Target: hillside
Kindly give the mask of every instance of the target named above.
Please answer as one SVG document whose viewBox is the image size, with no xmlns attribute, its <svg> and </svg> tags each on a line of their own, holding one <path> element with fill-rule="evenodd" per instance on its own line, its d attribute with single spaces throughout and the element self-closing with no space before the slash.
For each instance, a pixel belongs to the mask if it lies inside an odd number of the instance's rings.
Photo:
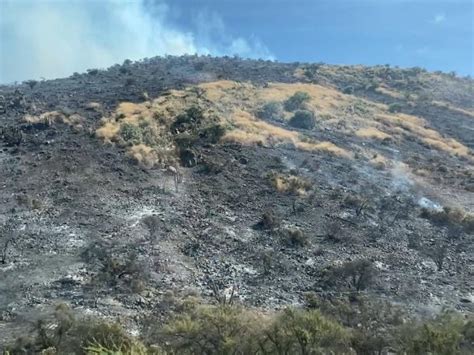
<svg viewBox="0 0 474 355">
<path fill-rule="evenodd" d="M 360 297 L 396 305 L 415 318 L 431 317 L 446 307 L 471 316 L 474 309 L 474 81 L 415 68 L 340 66 L 187 56 L 147 59 L 59 79 L 0 87 L 0 228 L 0 344 L 6 344 L 26 332 L 37 319 L 48 318 L 58 304 L 67 303 L 75 312 L 121 322 L 129 333 L 141 334 L 146 319 L 167 320 L 176 309 L 175 305 L 190 296 L 211 304 L 230 298 L 248 308 L 268 313 L 290 306 L 307 307 L 308 297 L 332 301 Z"/>
</svg>

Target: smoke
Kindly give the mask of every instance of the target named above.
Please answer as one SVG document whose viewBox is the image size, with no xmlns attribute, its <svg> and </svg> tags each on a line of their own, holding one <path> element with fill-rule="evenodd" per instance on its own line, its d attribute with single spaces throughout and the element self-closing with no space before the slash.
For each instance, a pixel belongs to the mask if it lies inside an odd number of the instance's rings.
<svg viewBox="0 0 474 355">
<path fill-rule="evenodd" d="M 173 24 L 170 5 L 160 1 L 139 0 L 131 1 L 109 0 L 99 1 L 85 0 L 0 0 L 0 82 L 6 83 L 30 79 L 63 77 L 92 68 L 103 68 L 128 59 L 132 60 L 166 54 L 175 55 L 189 54 L 238 55 L 243 57 L 273 59 L 267 48 L 255 38 L 233 37 L 229 35 L 221 18 L 215 13 L 199 13 L 192 24 L 192 30 L 185 30 Z"/>
</svg>

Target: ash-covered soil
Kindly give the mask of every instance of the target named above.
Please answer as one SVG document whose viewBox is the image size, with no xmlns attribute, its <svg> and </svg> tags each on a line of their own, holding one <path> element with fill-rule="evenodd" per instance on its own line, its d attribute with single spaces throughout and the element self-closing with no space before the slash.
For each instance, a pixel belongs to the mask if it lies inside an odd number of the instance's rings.
<svg viewBox="0 0 474 355">
<path fill-rule="evenodd" d="M 221 293 L 234 292 L 245 305 L 273 309 L 302 304 L 307 293 L 314 292 L 326 298 L 356 291 L 396 303 L 416 313 L 432 313 L 446 306 L 465 312 L 474 311 L 473 250 L 474 175 L 473 164 L 474 110 L 473 81 L 415 69 L 344 67 L 243 60 L 235 58 L 175 57 L 155 58 L 55 80 L 0 86 L 0 246 L 3 256 L 0 265 L 0 344 L 23 334 L 34 321 L 63 301 L 79 312 L 121 320 L 133 332 L 144 317 L 167 317 L 169 298 L 195 294 L 211 302 Z M 174 176 L 158 165 L 152 167 L 137 163 L 123 145 L 103 143 L 95 134 L 121 102 L 141 103 L 204 83 L 225 80 L 248 84 L 262 91 L 271 83 L 315 85 L 345 93 L 341 100 L 370 102 L 375 111 L 397 103 L 400 113 L 423 119 L 426 136 L 418 137 L 417 124 L 397 129 L 398 139 L 372 139 L 348 133 L 354 117 L 362 122 L 372 111 L 340 109 L 338 101 L 330 105 L 338 115 L 318 124 L 313 130 L 292 129 L 286 121 L 266 121 L 274 126 L 299 133 L 312 140 L 330 142 L 351 155 L 334 154 L 327 150 L 300 150 L 293 144 L 251 144 L 236 141 L 202 142 L 191 148 L 197 159 L 191 167 L 179 167 L 183 177 L 176 190 Z M 370 263 L 374 275 L 368 284 L 355 291 L 352 281 L 331 272 L 340 265 L 364 259 Z M 294 176 L 307 183 L 304 194 L 277 188 L 270 176 Z M 51 124 L 24 119 L 26 115 L 36 116 L 55 110 L 68 119 Z M 444 206 L 456 211 L 458 217 L 441 216 Z M 82 120 L 71 125 L 74 114 Z"/>
</svg>

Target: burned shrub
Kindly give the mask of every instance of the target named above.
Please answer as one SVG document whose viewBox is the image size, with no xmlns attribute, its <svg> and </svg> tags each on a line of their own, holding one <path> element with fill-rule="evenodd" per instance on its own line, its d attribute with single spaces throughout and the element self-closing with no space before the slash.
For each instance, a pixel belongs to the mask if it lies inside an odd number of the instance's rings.
<svg viewBox="0 0 474 355">
<path fill-rule="evenodd" d="M 273 230 L 279 227 L 280 223 L 280 219 L 272 212 L 270 211 L 266 211 L 263 215 L 261 219 L 255 226 L 258 229 L 269 230 Z"/>
<path fill-rule="evenodd" d="M 421 217 L 430 220 L 434 224 L 440 226 L 447 226 L 452 228 L 457 226 L 461 226 L 466 233 L 474 233 L 474 214 L 467 212 L 460 208 L 456 207 L 449 207 L 445 206 L 442 210 L 437 210 L 433 209 L 423 208 L 421 213 Z"/>
<path fill-rule="evenodd" d="M 272 185 L 278 192 L 287 193 L 295 195 L 306 195 L 307 192 L 310 191 L 313 185 L 312 182 L 302 177 L 297 176 L 293 175 L 284 175 L 273 171 L 268 173 L 268 177 Z"/>
<path fill-rule="evenodd" d="M 10 219 L 4 224 L 0 226 L 0 264 L 6 264 L 10 247 L 14 244 L 16 235 L 16 231 L 18 222 L 14 219 Z"/>
<path fill-rule="evenodd" d="M 196 150 L 188 148 L 189 149 L 181 149 L 179 153 L 179 155 L 180 161 L 182 166 L 190 168 L 196 166 L 199 162 L 199 154 Z"/>
<path fill-rule="evenodd" d="M 402 111 L 403 106 L 399 103 L 393 103 L 388 106 L 388 111 L 391 113 L 398 113 Z"/>
<path fill-rule="evenodd" d="M 17 146 L 21 144 L 23 140 L 23 135 L 22 131 L 18 128 L 14 127 L 0 127 L 0 139 L 4 141 L 7 145 L 8 146 Z"/>
<path fill-rule="evenodd" d="M 38 83 L 38 81 L 34 80 L 29 80 L 25 82 L 30 88 L 32 91 L 34 88 Z"/>
<path fill-rule="evenodd" d="M 131 86 L 135 84 L 135 79 L 131 77 L 129 77 L 127 78 L 126 79 L 124 84 L 126 88 L 127 87 Z"/>
<path fill-rule="evenodd" d="M 438 271 L 442 271 L 447 254 L 448 248 L 446 244 L 441 242 L 439 242 L 430 249 L 428 250 L 428 254 L 432 259 L 436 265 Z"/>
<path fill-rule="evenodd" d="M 199 134 L 200 138 L 204 140 L 207 143 L 217 144 L 220 140 L 224 135 L 226 131 L 226 130 L 222 125 L 218 124 L 213 124 L 208 126 L 201 129 L 200 128 Z"/>
<path fill-rule="evenodd" d="M 308 237 L 301 229 L 297 228 L 289 227 L 291 228 L 286 228 L 281 231 L 281 236 L 284 243 L 285 244 L 290 247 L 301 247 L 309 244 L 309 239 Z"/>
<path fill-rule="evenodd" d="M 150 215 L 148 216 L 147 216 L 142 219 L 142 223 L 147 227 L 151 235 L 153 235 L 159 231 L 161 226 L 162 226 L 162 222 L 159 216 L 155 215 Z"/>
<path fill-rule="evenodd" d="M 309 94 L 305 92 L 299 91 L 298 91 L 284 102 L 284 107 L 286 111 L 288 111 L 292 112 L 303 108 L 305 103 L 309 101 L 311 98 Z"/>
<path fill-rule="evenodd" d="M 364 290 L 371 286 L 375 280 L 376 270 L 372 262 L 366 259 L 360 259 L 358 260 L 350 261 L 346 262 L 339 266 L 328 269 L 324 276 L 325 282 L 329 285 L 345 285 L 352 289 L 359 291 Z"/>
<path fill-rule="evenodd" d="M 296 111 L 292 118 L 288 121 L 289 125 L 295 128 L 311 130 L 315 127 L 315 118 L 313 113 L 309 111 L 305 110 L 298 110 L 300 111 Z"/>
<path fill-rule="evenodd" d="M 138 262 L 136 255 L 134 253 L 124 257 L 114 257 L 107 253 L 101 261 L 101 267 L 99 272 L 96 276 L 96 281 L 110 285 L 108 286 L 116 287 L 120 286 L 131 291 L 136 291 L 136 284 L 138 281 L 145 282 L 148 277 L 145 266 Z"/>
<path fill-rule="evenodd" d="M 86 263 L 96 265 L 98 269 L 91 281 L 91 285 L 96 291 L 104 286 L 112 287 L 128 291 L 136 292 L 138 288 L 137 285 L 144 285 L 149 277 L 148 270 L 144 262 L 140 261 L 134 252 L 124 253 L 112 253 L 110 245 L 95 243 L 90 245 L 81 253 L 81 257 Z"/>
<path fill-rule="evenodd" d="M 356 216 L 360 216 L 363 214 L 364 210 L 368 209 L 370 205 L 369 200 L 358 195 L 354 194 L 347 194 L 343 202 L 343 206 L 351 208 L 353 208 L 355 213 L 356 213 Z"/>
<path fill-rule="evenodd" d="M 335 222 L 337 221 L 332 221 L 327 225 L 325 238 L 329 241 L 335 243 L 339 243 L 345 240 L 344 232 L 340 224 L 341 223 Z"/>
</svg>

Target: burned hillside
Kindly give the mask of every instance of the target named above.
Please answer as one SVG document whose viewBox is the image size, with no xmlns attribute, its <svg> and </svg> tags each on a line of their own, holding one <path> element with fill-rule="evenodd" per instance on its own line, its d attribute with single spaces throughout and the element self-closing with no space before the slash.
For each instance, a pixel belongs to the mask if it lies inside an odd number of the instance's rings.
<svg viewBox="0 0 474 355">
<path fill-rule="evenodd" d="M 340 66 L 189 56 L 128 61 L 105 70 L 95 69 L 63 79 L 0 86 L 0 345 L 14 340 L 39 319 L 49 316 L 57 305 L 64 303 L 77 313 L 121 322 L 131 334 L 143 334 L 145 319 L 167 320 L 175 310 L 173 304 L 190 296 L 210 304 L 231 298 L 242 306 L 265 312 L 307 305 L 308 299 L 333 300 L 361 297 L 397 305 L 417 317 L 431 316 L 446 307 L 471 316 L 474 309 L 473 261 L 474 209 L 474 96 L 472 79 L 415 68 Z"/>
</svg>

